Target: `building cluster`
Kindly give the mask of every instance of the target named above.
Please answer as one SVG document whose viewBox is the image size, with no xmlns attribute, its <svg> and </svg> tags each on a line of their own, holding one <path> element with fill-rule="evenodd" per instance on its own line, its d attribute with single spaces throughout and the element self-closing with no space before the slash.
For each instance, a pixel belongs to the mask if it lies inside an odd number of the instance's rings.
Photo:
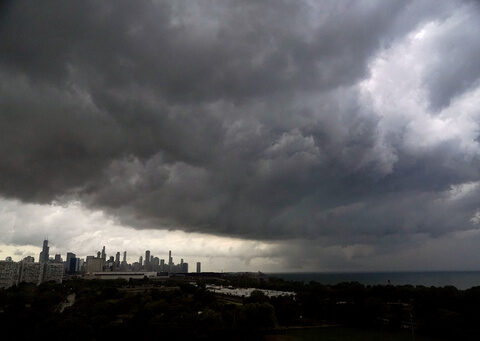
<svg viewBox="0 0 480 341">
<path fill-rule="evenodd" d="M 61 283 L 64 275 L 64 265 L 61 258 L 49 259 L 49 251 L 48 242 L 46 239 L 43 244 L 42 252 L 40 253 L 39 262 L 35 262 L 33 257 L 30 256 L 26 257 L 20 262 L 13 262 L 10 256 L 4 261 L 0 261 L 0 288 L 10 287 L 11 286 L 23 282 L 38 284 L 48 281 L 53 281 Z"/>
<path fill-rule="evenodd" d="M 67 259 L 68 269 L 67 273 L 72 274 L 80 272 L 84 273 L 107 272 L 116 272 L 135 271 L 171 273 L 188 273 L 189 271 L 188 263 L 181 259 L 179 264 L 174 263 L 171 251 L 169 251 L 168 260 L 162 259 L 151 254 L 150 250 L 145 250 L 145 256 L 140 256 L 138 261 L 130 264 L 126 261 L 127 256 L 127 252 L 123 250 L 123 256 L 121 261 L 121 252 L 116 252 L 115 256 L 107 257 L 104 245 L 102 252 L 98 251 L 96 256 L 87 256 L 85 262 L 82 259 L 76 258 L 74 254 L 67 253 Z M 198 261 L 197 266 L 197 272 L 201 272 L 201 265 Z"/>
<path fill-rule="evenodd" d="M 34 257 L 29 256 L 18 262 L 12 261 L 11 257 L 7 257 L 5 261 L 0 261 L 0 288 L 5 288 L 22 282 L 26 282 L 38 284 L 48 281 L 55 281 L 61 283 L 65 275 L 75 275 L 96 278 L 137 278 L 150 277 L 160 275 L 167 276 L 170 274 L 185 273 L 189 273 L 189 266 L 182 258 L 178 264 L 174 263 L 172 255 L 170 250 L 167 260 L 153 256 L 149 250 L 145 251 L 145 256 L 140 256 L 139 260 L 131 264 L 127 263 L 127 251 L 123 252 L 122 261 L 120 252 L 116 252 L 115 256 L 106 257 L 105 245 L 96 255 L 88 256 L 85 259 L 77 258 L 75 253 L 67 252 L 65 262 L 59 253 L 50 258 L 49 251 L 48 240 L 44 240 L 42 250 L 39 256 L 39 262 L 35 262 Z M 201 262 L 196 262 L 196 272 L 201 273 Z"/>
</svg>

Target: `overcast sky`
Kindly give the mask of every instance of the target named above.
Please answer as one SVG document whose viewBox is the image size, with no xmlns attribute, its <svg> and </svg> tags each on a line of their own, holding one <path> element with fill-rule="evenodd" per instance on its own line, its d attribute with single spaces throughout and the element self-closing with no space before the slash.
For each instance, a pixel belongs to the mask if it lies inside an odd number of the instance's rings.
<svg viewBox="0 0 480 341">
<path fill-rule="evenodd" d="M 0 257 L 38 256 L 43 238 L 48 235 L 52 254 L 72 251 L 83 257 L 94 253 L 105 245 L 109 255 L 126 249 L 132 262 L 147 249 L 164 259 L 171 248 L 175 261 L 202 262 L 204 271 L 362 271 L 480 269 L 480 3 L 476 1 L 419 0 L 325 1 L 236 0 L 226 1 L 26 1 L 16 0 L 0 4 Z"/>
</svg>

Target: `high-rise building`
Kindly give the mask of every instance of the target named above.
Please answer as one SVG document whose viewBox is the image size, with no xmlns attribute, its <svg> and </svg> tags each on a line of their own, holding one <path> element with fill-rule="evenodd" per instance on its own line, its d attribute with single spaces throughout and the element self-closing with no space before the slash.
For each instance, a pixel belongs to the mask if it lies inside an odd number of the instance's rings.
<svg viewBox="0 0 480 341">
<path fill-rule="evenodd" d="M 123 257 L 123 263 L 126 263 L 127 252 L 125 251 L 124 250 Z"/>
<path fill-rule="evenodd" d="M 13 285 L 17 284 L 19 272 L 19 263 L 6 261 L 0 261 L 0 288 L 7 288 Z"/>
<path fill-rule="evenodd" d="M 151 265 L 152 271 L 160 271 L 159 267 L 160 259 L 157 257 L 153 257 L 152 255 Z"/>
<path fill-rule="evenodd" d="M 39 261 L 40 263 L 44 263 L 49 261 L 49 253 L 48 240 L 45 239 L 43 242 L 43 245 L 42 250 L 39 257 Z"/>
<path fill-rule="evenodd" d="M 117 268 L 120 266 L 120 252 L 117 252 L 115 258 L 115 264 Z"/>
<path fill-rule="evenodd" d="M 143 264 L 143 258 L 141 255 L 139 258 L 139 265 L 142 266 Z"/>
<path fill-rule="evenodd" d="M 66 263 L 65 268 L 66 266 L 66 272 L 70 274 L 75 273 L 76 271 L 77 266 L 76 261 L 76 256 L 74 253 L 70 252 L 68 252 L 66 258 Z"/>
<path fill-rule="evenodd" d="M 43 271 L 45 263 L 44 263 L 21 262 L 20 267 L 19 282 L 23 282 L 32 283 L 37 285 L 40 284 L 43 278 Z M 62 265 L 62 273 L 63 271 L 63 263 Z"/>
<path fill-rule="evenodd" d="M 102 249 L 101 257 L 104 261 L 106 260 L 106 256 L 105 247 L 104 245 Z"/>
<path fill-rule="evenodd" d="M 171 255 L 171 249 L 169 252 L 169 259 L 168 264 L 170 268 L 173 264 L 173 259 Z"/>
<path fill-rule="evenodd" d="M 29 262 L 33 263 L 34 261 L 34 257 L 30 256 L 25 257 L 22 261 L 25 262 Z"/>
<path fill-rule="evenodd" d="M 188 263 L 184 262 L 182 262 L 180 266 L 180 272 L 184 273 L 188 273 Z"/>
<path fill-rule="evenodd" d="M 165 270 L 165 261 L 166 260 L 162 259 L 160 261 L 160 270 L 161 272 L 165 272 L 166 268 Z"/>
<path fill-rule="evenodd" d="M 58 263 L 62 263 L 63 261 L 63 260 L 60 254 L 55 254 L 54 262 Z"/>
<path fill-rule="evenodd" d="M 43 264 L 43 277 L 42 281 L 45 282 L 50 281 L 54 281 L 58 283 L 61 283 L 63 278 L 64 271 L 64 267 L 62 263 L 45 263 L 47 264 Z"/>
<path fill-rule="evenodd" d="M 49 262 L 35 263 L 27 259 L 26 261 L 16 262 L 0 262 L 0 287 L 8 287 L 17 283 L 25 282 L 28 283 L 32 283 L 38 285 L 43 282 L 50 281 L 54 281 L 60 283 L 62 282 L 64 271 L 64 267 L 63 263 Z"/>
<path fill-rule="evenodd" d="M 79 272 L 80 264 L 80 259 L 75 257 L 75 258 L 70 259 L 69 268 L 71 274 L 73 274 Z"/>
<path fill-rule="evenodd" d="M 101 257 L 93 258 L 94 257 L 91 258 L 87 257 L 86 266 L 86 272 L 89 273 L 98 272 L 102 272 L 103 270 L 104 261 Z"/>
<path fill-rule="evenodd" d="M 196 265 L 196 271 L 197 273 L 201 273 L 201 262 L 197 262 Z"/>
<path fill-rule="evenodd" d="M 145 253 L 145 266 L 148 266 L 150 263 L 150 250 L 146 250 Z"/>
<path fill-rule="evenodd" d="M 68 263 L 71 258 L 75 258 L 76 256 L 77 255 L 71 252 L 67 252 L 66 257 L 66 262 Z"/>
</svg>

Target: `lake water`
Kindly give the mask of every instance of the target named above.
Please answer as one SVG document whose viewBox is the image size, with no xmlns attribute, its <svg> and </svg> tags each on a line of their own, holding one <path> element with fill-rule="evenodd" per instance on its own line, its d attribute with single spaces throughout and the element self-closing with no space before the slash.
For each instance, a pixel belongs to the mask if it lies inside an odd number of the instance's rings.
<svg viewBox="0 0 480 341">
<path fill-rule="evenodd" d="M 361 272 L 352 273 L 268 273 L 269 276 L 282 278 L 284 280 L 310 282 L 308 281 L 316 281 L 323 284 L 337 284 L 343 282 L 358 282 L 367 285 L 384 285 L 388 284 L 397 285 L 412 285 L 435 286 L 439 287 L 448 286 L 454 286 L 460 289 L 467 289 L 476 286 L 480 286 L 480 271 L 441 271 L 435 272 L 374 272 L 360 273 Z"/>
</svg>

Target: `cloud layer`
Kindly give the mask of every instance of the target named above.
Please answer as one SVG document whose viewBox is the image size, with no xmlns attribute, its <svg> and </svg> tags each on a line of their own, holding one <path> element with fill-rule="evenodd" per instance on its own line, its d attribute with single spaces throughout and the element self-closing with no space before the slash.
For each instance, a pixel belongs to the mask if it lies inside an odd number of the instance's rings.
<svg viewBox="0 0 480 341">
<path fill-rule="evenodd" d="M 434 239 L 477 230 L 479 223 L 480 166 L 478 136 L 480 128 L 480 39 L 480 8 L 475 1 L 375 1 L 364 3 L 349 0 L 320 3 L 312 1 L 139 1 L 66 2 L 53 0 L 49 5 L 14 0 L 0 8 L 0 196 L 25 203 L 80 202 L 88 209 L 101 210 L 119 220 L 119 224 L 139 229 L 167 229 L 262 241 L 266 243 L 293 240 L 306 251 L 296 259 L 324 254 L 329 247 L 350 250 L 351 257 L 397 252 Z"/>
</svg>

